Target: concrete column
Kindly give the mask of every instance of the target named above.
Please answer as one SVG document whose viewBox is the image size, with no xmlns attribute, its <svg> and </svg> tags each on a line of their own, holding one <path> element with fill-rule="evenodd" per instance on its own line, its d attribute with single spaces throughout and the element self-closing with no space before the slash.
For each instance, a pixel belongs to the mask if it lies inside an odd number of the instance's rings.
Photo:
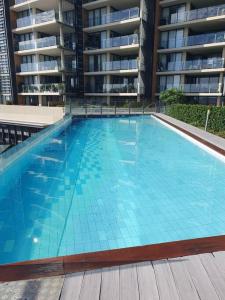
<svg viewBox="0 0 225 300">
<path fill-rule="evenodd" d="M 58 0 L 58 6 L 59 20 L 61 22 L 63 22 L 63 7 L 62 0 Z"/>
<path fill-rule="evenodd" d="M 38 95 L 38 100 L 39 106 L 42 106 L 42 95 Z"/>
<path fill-rule="evenodd" d="M 223 88 L 224 77 L 222 71 L 220 74 L 219 83 L 219 92 L 222 92 L 223 93 L 224 86 Z M 222 101 L 222 97 L 220 95 L 217 99 L 217 106 L 221 106 Z"/>
</svg>

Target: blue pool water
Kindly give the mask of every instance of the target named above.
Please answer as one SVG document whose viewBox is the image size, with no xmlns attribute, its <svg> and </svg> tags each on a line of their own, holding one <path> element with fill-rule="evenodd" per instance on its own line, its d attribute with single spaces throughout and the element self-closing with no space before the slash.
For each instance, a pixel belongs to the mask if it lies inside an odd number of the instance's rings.
<svg viewBox="0 0 225 300">
<path fill-rule="evenodd" d="M 225 164 L 221 161 L 166 127 L 149 116 L 142 117 L 130 117 L 76 120 L 61 133 L 35 148 L 1 174 L 0 189 L 0 263 L 4 263 L 119 248 L 225 234 Z"/>
</svg>

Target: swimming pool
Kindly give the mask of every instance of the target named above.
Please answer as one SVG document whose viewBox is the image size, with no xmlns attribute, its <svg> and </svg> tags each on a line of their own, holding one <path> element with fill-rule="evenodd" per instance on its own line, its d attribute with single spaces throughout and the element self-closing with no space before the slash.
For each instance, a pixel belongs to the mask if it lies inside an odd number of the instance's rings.
<svg viewBox="0 0 225 300">
<path fill-rule="evenodd" d="M 150 116 L 80 119 L 75 120 L 61 132 L 35 146 L 34 149 L 15 162 L 1 174 L 0 189 L 0 263 L 4 263 L 120 248 L 203 237 L 214 236 L 225 234 L 225 163 L 189 141 Z"/>
</svg>

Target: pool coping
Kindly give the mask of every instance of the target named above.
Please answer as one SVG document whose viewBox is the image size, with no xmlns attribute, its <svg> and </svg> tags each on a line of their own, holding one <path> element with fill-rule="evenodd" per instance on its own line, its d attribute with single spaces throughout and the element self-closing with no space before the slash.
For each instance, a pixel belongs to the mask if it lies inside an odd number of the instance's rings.
<svg viewBox="0 0 225 300">
<path fill-rule="evenodd" d="M 87 253 L 78 254 L 51 258 L 20 262 L 11 264 L 0 265 L 0 281 L 4 282 L 9 281 L 29 279 L 44 277 L 61 275 L 90 270 L 127 264 L 147 261 L 171 258 L 180 257 L 190 255 L 214 252 L 221 251 L 225 251 L 225 235 L 205 237 L 194 239 L 175 241 L 157 244 L 118 249 Z M 214 143 L 212 139 L 210 139 L 211 135 L 206 133 L 202 130 L 196 128 L 183 122 L 174 119 L 165 115 L 154 113 L 153 115 L 161 120 L 186 134 L 212 149 L 225 156 L 225 147 L 223 147 L 223 141 L 225 143 L 221 137 L 222 144 Z M 220 141 L 219 137 L 216 141 Z"/>
<path fill-rule="evenodd" d="M 20 262 L 11 264 L 1 265 L 0 268 L 0 281 L 5 282 L 19 280 L 32 279 L 44 277 L 64 275 L 77 272 L 85 271 L 107 267 L 129 264 L 133 263 L 179 257 L 197 254 L 216 252 L 225 250 L 225 235 L 222 236 L 210 237 L 186 240 L 141 246 L 119 249 L 95 252 L 87 253 L 51 258 Z"/>
<path fill-rule="evenodd" d="M 211 133 L 205 131 L 196 127 L 166 115 L 161 113 L 152 113 L 153 116 L 157 118 L 161 121 L 164 122 L 169 125 L 182 132 L 196 140 L 206 146 L 220 154 L 224 156 L 225 156 L 225 139 L 222 138 Z"/>
</svg>

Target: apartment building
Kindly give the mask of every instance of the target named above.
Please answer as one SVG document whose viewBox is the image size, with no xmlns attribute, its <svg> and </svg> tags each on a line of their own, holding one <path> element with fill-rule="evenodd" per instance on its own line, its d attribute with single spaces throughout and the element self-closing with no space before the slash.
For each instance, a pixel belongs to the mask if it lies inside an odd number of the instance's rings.
<svg viewBox="0 0 225 300">
<path fill-rule="evenodd" d="M 16 80 L 17 104 L 53 106 L 54 105 L 62 105 L 66 102 L 83 96 L 83 62 L 82 47 L 83 43 L 82 28 L 82 0 L 15 0 L 11 3 L 10 10 L 10 20 L 13 38 L 13 45 Z"/>
<path fill-rule="evenodd" d="M 121 105 L 125 105 L 129 102 L 135 104 L 142 102 L 144 100 L 150 100 L 151 95 L 152 73 L 152 67 L 154 35 L 155 1 L 141 0 L 125 0 L 121 1 L 105 0 L 83 0 L 83 7 L 84 57 L 84 66 L 85 98 L 92 103 L 107 105 Z"/>
<path fill-rule="evenodd" d="M 0 103 L 6 103 L 11 101 L 11 99 L 16 97 L 15 82 L 15 72 L 13 72 L 14 68 L 13 52 L 12 39 L 10 21 L 9 5 L 8 0 L 0 0 Z"/>
<path fill-rule="evenodd" d="M 225 64 L 224 66 L 225 54 L 225 7 L 224 0 L 159 0 L 157 4 L 158 26 L 156 32 L 156 38 L 158 46 L 156 50 L 157 56 L 157 65 L 155 66 L 157 78 L 157 83 L 154 87 L 154 92 L 157 97 L 160 92 L 173 87 L 183 90 L 187 103 L 194 103 L 220 105 L 224 102 Z"/>
</svg>

